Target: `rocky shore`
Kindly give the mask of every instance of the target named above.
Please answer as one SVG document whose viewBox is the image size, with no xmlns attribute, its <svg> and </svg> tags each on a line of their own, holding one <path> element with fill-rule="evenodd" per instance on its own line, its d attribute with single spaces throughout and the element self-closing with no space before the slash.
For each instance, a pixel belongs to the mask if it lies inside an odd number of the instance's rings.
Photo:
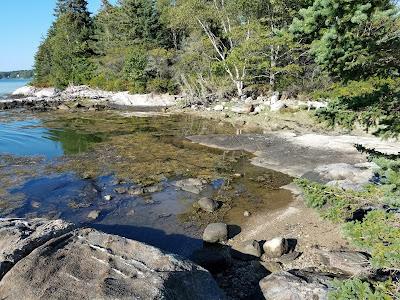
<svg viewBox="0 0 400 300">
<path fill-rule="evenodd" d="M 321 219 L 315 211 L 305 206 L 302 197 L 293 184 L 281 188 L 292 190 L 295 199 L 288 207 L 270 212 L 244 211 L 245 224 L 239 229 L 234 224 L 212 223 L 205 228 L 202 238 L 205 245 L 190 258 L 193 262 L 161 251 L 137 241 L 107 234 L 93 229 L 77 228 L 72 224 L 59 220 L 30 219 L 0 219 L 0 297 L 10 299 L 127 299 L 284 299 L 326 299 L 334 278 L 340 280 L 350 278 L 374 278 L 380 276 L 370 267 L 368 254 L 356 251 L 342 237 L 337 225 Z M 237 135 L 200 135 L 187 137 L 191 142 L 225 150 L 238 150 L 253 153 L 252 164 L 281 172 L 294 177 L 303 177 L 347 190 L 358 190 L 373 178 L 376 165 L 367 161 L 365 156 L 354 149 L 355 143 L 387 153 L 400 153 L 400 145 L 393 141 L 382 141 L 371 136 L 339 135 L 281 130 L 267 131 L 262 134 L 241 134 L 240 128 Z M 176 105 L 180 101 L 179 97 L 167 95 L 133 95 L 100 91 L 84 86 L 69 88 L 62 92 L 55 89 L 37 89 L 33 87 L 25 87 L 14 92 L 13 98 L 0 103 L 0 109 L 25 108 L 36 110 L 104 110 L 113 108 L 146 107 L 168 107 Z M 274 95 L 266 99 L 246 99 L 242 102 L 221 103 L 204 110 L 213 113 L 213 117 L 225 120 L 227 112 L 240 116 L 253 116 L 261 114 L 265 110 L 276 112 L 286 108 L 299 108 L 313 109 L 323 107 L 324 103 L 284 99 Z M 197 178 L 175 182 L 175 187 L 198 195 L 202 185 Z M 213 214 L 219 211 L 219 202 L 209 198 L 201 198 L 196 204 L 204 213 Z M 198 106 L 192 105 L 190 111 L 199 111 Z"/>
<path fill-rule="evenodd" d="M 60 220 L 49 221 L 41 219 L 26 220 L 22 219 L 0 219 L 0 264 L 1 270 L 0 293 L 2 299 L 161 299 L 224 299 L 223 294 L 208 271 L 201 267 L 179 257 L 164 253 L 155 248 L 139 242 L 99 232 L 93 229 L 74 229 L 73 225 Z"/>
<path fill-rule="evenodd" d="M 107 108 L 150 107 L 168 107 L 176 104 L 179 97 L 172 95 L 165 94 L 161 95 L 151 94 L 137 94 L 133 95 L 126 92 L 109 92 L 91 88 L 87 86 L 72 86 L 62 91 L 52 88 L 38 88 L 31 86 L 25 86 L 16 90 L 8 97 L 4 100 L 0 101 L 0 109 L 4 110 L 16 108 L 26 108 L 37 111 L 44 111 L 52 109 L 56 109 L 65 110 L 77 108 L 86 108 L 90 110 L 103 110 Z M 76 101 L 79 101 L 81 107 L 75 105 Z"/>
</svg>

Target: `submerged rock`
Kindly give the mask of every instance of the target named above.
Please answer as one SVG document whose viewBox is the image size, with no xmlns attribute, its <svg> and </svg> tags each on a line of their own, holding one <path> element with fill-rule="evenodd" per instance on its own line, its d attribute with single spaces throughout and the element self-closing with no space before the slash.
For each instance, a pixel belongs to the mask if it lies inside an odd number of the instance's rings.
<svg viewBox="0 0 400 300">
<path fill-rule="evenodd" d="M 187 179 L 176 181 L 173 185 L 183 190 L 191 193 L 198 194 L 203 190 L 203 183 L 201 179 L 195 178 L 189 178 Z"/>
<path fill-rule="evenodd" d="M 89 213 L 87 216 L 88 219 L 95 220 L 99 217 L 100 213 L 100 211 L 98 210 L 94 210 L 90 212 Z"/>
<path fill-rule="evenodd" d="M 73 229 L 73 224 L 58 220 L 33 219 L 29 221 L 23 219 L 11 218 L 4 219 L 0 219 L 0 280 L 8 270 L 21 259 L 37 247 L 45 243 L 51 239 L 59 236 Z"/>
<path fill-rule="evenodd" d="M 126 194 L 128 192 L 128 188 L 127 187 L 119 186 L 121 187 L 117 187 L 113 190 L 117 193 L 120 194 Z"/>
<path fill-rule="evenodd" d="M 205 242 L 214 243 L 220 242 L 227 241 L 228 235 L 228 229 L 226 224 L 224 223 L 210 223 L 205 229 L 203 235 L 203 239 Z"/>
<path fill-rule="evenodd" d="M 206 197 L 204 197 L 199 200 L 198 201 L 197 203 L 201 209 L 207 212 L 211 212 L 211 213 L 217 210 L 219 205 L 218 206 L 218 202 Z"/>
<path fill-rule="evenodd" d="M 288 272 L 277 272 L 270 275 L 261 280 L 259 284 L 265 299 L 272 300 L 311 300 L 309 299 L 318 300 L 323 300 L 327 299 L 327 295 L 328 289 L 325 285 L 317 283 L 308 283 L 307 281 Z"/>
<path fill-rule="evenodd" d="M 0 283 L 0 294 L 6 299 L 12 300 L 17 299 L 129 299 L 224 299 L 222 294 L 209 272 L 191 262 L 166 254 L 155 248 L 139 242 L 99 232 L 92 229 L 81 229 L 66 234 L 39 247 L 13 267 L 6 275 Z"/>
<path fill-rule="evenodd" d="M 144 187 L 144 192 L 147 193 L 154 193 L 163 191 L 164 187 L 162 184 L 157 184 L 155 185 L 146 187 L 145 189 Z"/>
</svg>

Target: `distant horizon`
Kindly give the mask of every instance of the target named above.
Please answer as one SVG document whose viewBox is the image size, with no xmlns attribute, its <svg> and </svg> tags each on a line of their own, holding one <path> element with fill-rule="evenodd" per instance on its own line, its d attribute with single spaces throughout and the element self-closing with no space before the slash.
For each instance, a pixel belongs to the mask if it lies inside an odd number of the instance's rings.
<svg viewBox="0 0 400 300">
<path fill-rule="evenodd" d="M 27 1 L 25 0 L 15 0 L 7 1 L 0 1 L 0 28 L 8 28 L 2 31 L 0 53 L 0 72 L 6 72 L 28 70 L 32 70 L 34 66 L 34 56 L 40 44 L 54 20 L 53 10 L 54 11 L 56 0 Z M 88 8 L 91 13 L 96 13 L 101 6 L 101 0 L 88 0 Z M 116 0 L 111 0 L 110 3 L 116 3 Z"/>
</svg>

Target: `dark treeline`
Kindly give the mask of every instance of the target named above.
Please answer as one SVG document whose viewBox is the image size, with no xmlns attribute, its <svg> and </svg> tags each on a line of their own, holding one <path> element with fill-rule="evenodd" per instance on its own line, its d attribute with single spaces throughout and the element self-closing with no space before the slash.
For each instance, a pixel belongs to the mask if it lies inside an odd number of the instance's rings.
<svg viewBox="0 0 400 300">
<path fill-rule="evenodd" d="M 117 5 L 111 5 L 107 0 L 103 0 L 101 9 L 94 17 L 88 13 L 86 0 L 58 0 L 55 12 L 56 18 L 36 55 L 35 74 L 35 85 L 64 87 L 70 84 L 87 84 L 109 90 L 128 90 L 134 93 L 153 92 L 184 93 L 188 98 L 199 99 L 265 94 L 275 91 L 285 91 L 293 96 L 302 95 L 335 99 L 328 111 L 321 113 L 320 117 L 331 122 L 351 126 L 356 119 L 368 126 L 374 125 L 381 110 L 388 110 L 392 113 L 398 112 L 398 83 L 400 64 L 400 29 L 399 12 L 395 3 L 390 0 L 279 0 L 120 0 Z M 387 118 L 385 126 L 399 129 L 398 121 Z M 349 112 L 342 119 L 336 112 Z"/>
<path fill-rule="evenodd" d="M 33 77 L 34 75 L 34 74 L 33 70 L 17 70 L 19 71 L 14 71 L 0 72 L 0 79 L 17 79 L 15 78 L 29 79 Z"/>
</svg>

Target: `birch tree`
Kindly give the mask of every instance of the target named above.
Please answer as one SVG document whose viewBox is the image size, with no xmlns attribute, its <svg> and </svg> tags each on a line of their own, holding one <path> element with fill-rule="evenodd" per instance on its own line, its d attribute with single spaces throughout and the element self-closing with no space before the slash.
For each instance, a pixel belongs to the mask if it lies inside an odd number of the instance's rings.
<svg viewBox="0 0 400 300">
<path fill-rule="evenodd" d="M 235 0 L 214 0 L 210 1 L 200 0 L 183 0 L 177 2 L 176 8 L 177 12 L 176 16 L 175 23 L 185 24 L 194 30 L 199 30 L 203 33 L 212 49 L 212 53 L 209 59 L 217 65 L 223 68 L 236 90 L 237 96 L 241 97 L 244 93 L 244 85 L 248 70 L 249 58 L 246 52 L 246 48 L 253 36 L 253 25 L 250 18 L 243 11 L 241 1 Z"/>
</svg>

